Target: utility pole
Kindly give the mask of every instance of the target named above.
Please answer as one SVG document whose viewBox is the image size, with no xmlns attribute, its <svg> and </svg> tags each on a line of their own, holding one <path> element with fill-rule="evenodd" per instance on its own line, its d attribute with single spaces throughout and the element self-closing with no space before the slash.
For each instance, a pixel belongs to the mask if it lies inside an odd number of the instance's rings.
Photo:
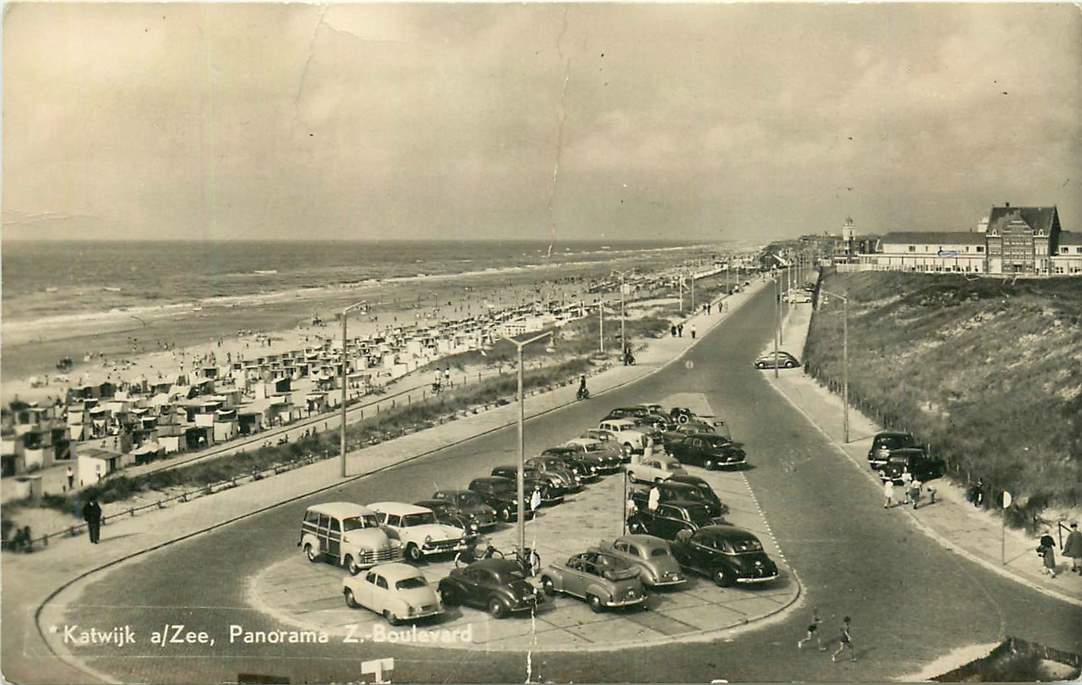
<svg viewBox="0 0 1082 685">
<path fill-rule="evenodd" d="M 342 337 L 341 378 L 341 415 L 340 438 L 340 475 L 343 479 L 347 476 L 346 453 L 347 405 L 347 391 L 348 377 L 347 370 L 348 366 L 347 349 L 348 340 L 347 333 L 348 314 L 357 308 L 367 307 L 367 301 L 362 301 L 350 305 L 342 311 Z"/>
<path fill-rule="evenodd" d="M 825 295 L 829 297 L 837 297 L 843 301 L 843 348 L 842 352 L 843 360 L 843 368 L 842 372 L 843 378 L 842 396 L 843 404 L 843 429 L 844 443 L 848 444 L 850 435 L 849 407 L 848 396 L 848 297 L 840 294 L 824 290 L 820 290 L 820 296 Z"/>
<path fill-rule="evenodd" d="M 603 298 L 599 298 L 599 345 L 600 353 L 604 354 L 604 303 Z"/>
<path fill-rule="evenodd" d="M 775 277 L 775 321 L 774 344 L 774 355 L 773 362 L 775 379 L 779 377 L 778 364 L 779 359 L 778 352 L 780 332 L 780 277 Z"/>
<path fill-rule="evenodd" d="M 695 310 L 695 274 L 693 270 L 690 275 L 691 284 L 690 288 L 691 304 L 690 309 L 693 315 Z"/>
</svg>

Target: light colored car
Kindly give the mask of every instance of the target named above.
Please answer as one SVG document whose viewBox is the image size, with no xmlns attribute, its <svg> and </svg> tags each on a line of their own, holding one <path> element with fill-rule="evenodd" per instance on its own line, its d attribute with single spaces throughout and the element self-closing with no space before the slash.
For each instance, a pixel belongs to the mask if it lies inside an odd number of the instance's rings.
<svg viewBox="0 0 1082 685">
<path fill-rule="evenodd" d="M 667 480 L 676 474 L 687 474 L 680 462 L 672 457 L 664 455 L 654 455 L 649 457 L 644 457 L 633 461 L 625 467 L 630 481 L 634 483 L 641 482 L 657 482 Z"/>
<path fill-rule="evenodd" d="M 614 540 L 602 542 L 597 549 L 603 553 L 619 559 L 630 565 L 639 569 L 641 582 L 648 587 L 659 587 L 679 585 L 685 583 L 687 579 L 682 572 L 680 565 L 672 554 L 669 544 L 666 540 L 650 535 L 625 535 Z"/>
<path fill-rule="evenodd" d="M 411 622 L 442 614 L 444 609 L 437 593 L 429 584 L 419 569 L 403 562 L 377 565 L 361 576 L 346 576 L 343 581 L 343 592 L 346 605 L 351 608 L 365 608 L 383 616 L 391 625 L 398 625 L 403 622 Z"/>
<path fill-rule="evenodd" d="M 431 509 L 399 502 L 380 502 L 369 505 L 376 513 L 389 536 L 397 539 L 402 546 L 406 559 L 416 563 L 431 555 L 456 553 L 466 548 L 466 531 L 461 528 L 438 523 L 436 515 Z"/>
<path fill-rule="evenodd" d="M 376 512 L 363 506 L 347 502 L 330 502 L 311 506 L 307 509 L 302 520 L 301 535 L 298 543 L 308 560 L 314 562 L 325 560 L 345 567 L 353 576 L 378 563 L 401 560 L 403 552 L 401 545 L 382 528 Z"/>
<path fill-rule="evenodd" d="M 636 454 L 643 454 L 649 441 L 645 433 L 638 429 L 635 421 L 628 419 L 610 419 L 599 422 L 599 429 L 612 433 L 614 440 L 621 445 L 624 455 L 628 456 Z"/>
<path fill-rule="evenodd" d="M 565 564 L 548 566 L 542 573 L 541 582 L 544 590 L 549 596 L 559 593 L 570 595 L 582 599 L 588 603 L 593 611 L 599 612 L 606 608 L 645 605 L 645 591 L 641 582 L 638 569 L 615 558 L 593 550 L 571 557 Z"/>
</svg>

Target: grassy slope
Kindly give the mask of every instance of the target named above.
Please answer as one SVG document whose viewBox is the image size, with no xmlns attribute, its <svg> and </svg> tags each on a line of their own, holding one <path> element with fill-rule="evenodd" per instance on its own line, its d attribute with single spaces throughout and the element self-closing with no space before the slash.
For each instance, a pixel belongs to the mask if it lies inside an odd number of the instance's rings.
<svg viewBox="0 0 1082 685">
<path fill-rule="evenodd" d="M 855 404 L 886 425 L 912 430 L 946 461 L 953 475 L 965 483 L 982 477 L 991 491 L 1010 490 L 1030 514 L 1049 504 L 1073 507 L 1082 502 L 1082 279 L 1007 282 L 990 279 L 966 280 L 962 277 L 895 273 L 829 274 L 823 287 L 850 295 L 850 397 Z M 841 302 L 831 302 L 816 311 L 805 351 L 810 373 L 824 381 L 839 382 L 841 377 Z"/>
</svg>

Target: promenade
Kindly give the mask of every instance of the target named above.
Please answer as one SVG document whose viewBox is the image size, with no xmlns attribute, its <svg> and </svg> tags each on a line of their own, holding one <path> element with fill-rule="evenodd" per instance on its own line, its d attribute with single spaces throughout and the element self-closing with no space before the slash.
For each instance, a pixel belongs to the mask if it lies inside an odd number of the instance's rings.
<svg viewBox="0 0 1082 685">
<path fill-rule="evenodd" d="M 91 548 L 83 537 L 68 539 L 29 555 L 3 555 L 4 586 L 19 589 L 18 593 L 5 593 L 3 642 L 5 657 L 19 665 L 18 670 L 4 668 L 10 674 L 32 668 L 41 680 L 80 681 L 87 677 L 54 657 L 38 629 L 62 618 L 66 599 L 78 596 L 80 580 L 101 569 L 134 562 L 141 554 L 189 538 L 271 508 L 322 491 L 330 491 L 351 480 L 360 479 L 515 423 L 519 408 L 513 403 L 347 454 L 348 480 L 341 479 L 337 459 L 324 460 L 290 472 L 289 476 L 267 478 L 137 516 L 115 518 L 103 527 L 101 544 Z M 594 397 L 644 377 L 676 360 L 694 344 L 765 286 L 757 280 L 749 289 L 728 298 L 727 312 L 715 308 L 710 316 L 697 312 L 686 320 L 702 334 L 699 338 L 669 336 L 652 340 L 638 353 L 636 366 L 616 366 L 593 377 L 589 384 Z M 575 386 L 565 386 L 550 392 L 536 393 L 526 398 L 526 416 L 543 414 L 575 402 Z"/>
<path fill-rule="evenodd" d="M 965 500 L 963 488 L 943 478 L 930 482 L 936 491 L 934 505 L 926 495 L 917 510 L 901 504 L 883 512 L 883 516 L 905 516 L 915 528 L 930 536 L 946 548 L 994 572 L 1035 589 L 1045 594 L 1082 607 L 1082 575 L 1068 573 L 1071 561 L 1057 553 L 1059 573 L 1054 579 L 1042 573 L 1042 560 L 1035 553 L 1041 531 L 1034 537 L 1018 529 L 1003 528 L 1000 517 L 989 511 L 976 508 Z M 780 371 L 777 380 L 772 372 L 765 372 L 772 385 L 822 433 L 832 442 L 838 453 L 867 475 L 870 488 L 881 489 L 881 480 L 867 466 L 867 456 L 874 434 L 886 430 L 853 407 L 849 408 L 850 442 L 844 442 L 843 423 L 843 405 L 841 398 L 804 373 L 803 367 Z M 801 358 L 811 319 L 812 304 L 790 305 L 782 329 L 784 348 Z M 1057 538 L 1054 528 L 1050 533 Z"/>
</svg>

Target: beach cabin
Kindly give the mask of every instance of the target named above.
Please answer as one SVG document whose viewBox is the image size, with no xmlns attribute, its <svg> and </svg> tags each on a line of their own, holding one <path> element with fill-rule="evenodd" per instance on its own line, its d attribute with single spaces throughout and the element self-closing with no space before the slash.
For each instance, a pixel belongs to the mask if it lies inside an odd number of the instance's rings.
<svg viewBox="0 0 1082 685">
<path fill-rule="evenodd" d="M 262 421 L 263 415 L 262 409 L 254 409 L 245 407 L 238 410 L 238 435 L 246 436 L 255 434 L 263 430 Z"/>
<path fill-rule="evenodd" d="M 220 408 L 214 413 L 213 432 L 214 442 L 224 442 L 232 439 L 238 435 L 238 418 L 236 409 L 230 407 L 228 408 Z"/>
<path fill-rule="evenodd" d="M 0 436 L 0 472 L 4 478 L 25 472 L 26 468 L 23 443 L 21 436 L 17 436 L 13 432 Z"/>
<path fill-rule="evenodd" d="M 163 423 L 159 422 L 156 433 L 157 442 L 162 449 L 163 454 L 168 454 L 182 451 L 185 447 L 185 430 L 177 420 L 171 423 Z M 162 417 L 162 421 L 166 421 L 167 417 Z"/>
<path fill-rule="evenodd" d="M 323 412 L 328 409 L 327 397 L 327 393 L 323 392 L 310 392 L 304 396 L 304 405 L 306 413 L 309 416 Z"/>
<path fill-rule="evenodd" d="M 265 382 L 254 385 L 255 399 L 267 399 L 291 393 L 292 379 L 285 377 L 265 381 Z"/>
<path fill-rule="evenodd" d="M 93 485 L 108 476 L 121 470 L 130 463 L 134 463 L 134 456 L 126 455 L 113 451 L 91 447 L 84 447 L 79 450 L 78 463 L 79 485 L 84 486 Z"/>
<path fill-rule="evenodd" d="M 146 442 L 134 448 L 131 453 L 134 463 L 138 465 L 148 463 L 164 455 L 165 451 L 164 447 L 156 441 Z"/>
</svg>

